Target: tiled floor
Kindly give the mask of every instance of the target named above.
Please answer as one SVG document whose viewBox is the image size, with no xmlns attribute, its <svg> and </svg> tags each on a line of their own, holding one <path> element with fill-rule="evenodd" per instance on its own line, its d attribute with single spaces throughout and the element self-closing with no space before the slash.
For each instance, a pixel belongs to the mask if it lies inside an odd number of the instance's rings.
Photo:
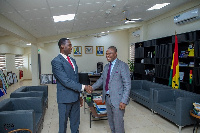
<svg viewBox="0 0 200 133">
<path fill-rule="evenodd" d="M 126 109 L 125 118 L 124 116 L 125 123 L 125 127 L 126 133 L 177 133 L 178 131 L 178 127 L 174 124 L 156 114 L 152 114 L 150 110 L 139 104 L 133 101 L 130 101 L 130 102 Z M 48 92 L 49 92 L 48 96 L 49 102 L 48 108 L 45 115 L 43 126 L 42 133 L 57 133 L 58 131 L 58 111 L 56 99 L 56 86 L 55 84 L 51 84 L 50 83 Z M 87 108 L 85 115 L 84 113 L 83 106 L 81 109 L 81 118 L 80 129 L 80 133 L 111 133 L 109 127 L 108 122 L 107 120 L 97 121 L 92 121 L 92 128 L 89 128 L 89 111 Z M 24 80 L 9 87 L 7 91 L 7 95 L 0 97 L 0 101 L 6 98 L 9 98 L 11 92 L 12 92 L 16 89 L 22 86 L 26 86 L 31 85 L 31 81 L 29 80 Z M 189 126 L 182 129 L 182 133 L 192 133 L 193 129 L 193 126 Z M 71 131 L 68 127 L 67 132 L 68 133 L 72 132 Z M 198 132 L 200 133 L 200 129 Z M 69 128 L 69 123 L 68 126 Z"/>
</svg>

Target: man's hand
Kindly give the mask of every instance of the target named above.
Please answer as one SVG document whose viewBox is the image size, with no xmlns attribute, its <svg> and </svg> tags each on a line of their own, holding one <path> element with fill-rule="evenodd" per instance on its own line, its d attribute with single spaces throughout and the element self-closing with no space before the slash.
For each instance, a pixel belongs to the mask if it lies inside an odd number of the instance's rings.
<svg viewBox="0 0 200 133">
<path fill-rule="evenodd" d="M 121 102 L 120 103 L 119 108 L 122 110 L 124 110 L 126 106 L 127 105 Z"/>
<path fill-rule="evenodd" d="M 91 94 L 93 91 L 92 86 L 88 85 L 87 87 L 86 85 L 84 89 L 88 92 L 87 93 Z"/>
<path fill-rule="evenodd" d="M 83 99 L 84 98 L 80 97 L 80 107 L 84 106 L 83 105 Z"/>
</svg>

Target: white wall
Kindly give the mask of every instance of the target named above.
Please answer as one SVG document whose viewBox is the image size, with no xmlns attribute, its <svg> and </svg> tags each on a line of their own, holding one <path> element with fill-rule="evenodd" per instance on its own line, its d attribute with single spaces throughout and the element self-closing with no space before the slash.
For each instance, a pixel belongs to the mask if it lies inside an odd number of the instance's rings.
<svg viewBox="0 0 200 133">
<path fill-rule="evenodd" d="M 145 31 L 147 31 L 147 35 L 144 36 L 143 40 L 149 40 L 163 37 L 170 36 L 175 34 L 175 30 L 177 33 L 178 34 L 183 33 L 191 31 L 199 30 L 200 28 L 200 19 L 196 21 L 189 23 L 181 25 L 178 25 L 174 23 L 174 16 L 176 16 L 183 13 L 196 8 L 200 8 L 200 1 L 198 0 L 196 0 L 177 8 L 176 9 L 171 11 L 166 14 L 162 15 L 159 17 L 153 19 L 149 21 L 143 25 L 145 27 Z"/>
<path fill-rule="evenodd" d="M 83 72 L 96 71 L 97 63 L 98 62 L 103 62 L 104 64 L 104 66 L 107 62 L 106 58 L 105 57 L 105 53 L 108 48 L 108 47 L 113 45 L 117 47 L 118 51 L 118 58 L 123 61 L 127 63 L 128 56 L 129 52 L 129 44 L 128 31 L 126 30 L 122 31 L 120 31 L 112 33 L 110 33 L 106 36 L 103 36 L 99 38 L 93 37 L 93 36 L 76 39 L 72 39 L 71 41 L 73 46 L 82 46 L 82 56 L 73 56 L 73 54 L 69 55 L 71 56 L 75 59 L 79 68 L 79 72 Z M 42 50 L 40 51 L 41 57 L 41 73 L 44 74 L 52 73 L 50 61 L 59 54 L 59 49 L 57 43 L 52 43 L 50 44 L 45 44 L 44 48 L 39 48 Z M 104 56 L 96 56 L 96 46 L 104 46 Z M 85 54 L 85 46 L 93 46 L 93 54 Z"/>
<path fill-rule="evenodd" d="M 7 44 L 0 44 L 0 53 L 5 54 L 5 53 L 16 54 L 23 55 L 24 53 L 24 48 L 19 47 Z"/>
</svg>

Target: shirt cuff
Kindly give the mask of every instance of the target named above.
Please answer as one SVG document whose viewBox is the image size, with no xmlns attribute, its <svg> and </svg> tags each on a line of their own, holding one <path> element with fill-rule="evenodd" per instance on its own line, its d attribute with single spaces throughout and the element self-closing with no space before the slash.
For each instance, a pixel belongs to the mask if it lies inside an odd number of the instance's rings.
<svg viewBox="0 0 200 133">
<path fill-rule="evenodd" d="M 82 92 L 84 92 L 85 85 L 82 85 L 81 93 Z"/>
</svg>

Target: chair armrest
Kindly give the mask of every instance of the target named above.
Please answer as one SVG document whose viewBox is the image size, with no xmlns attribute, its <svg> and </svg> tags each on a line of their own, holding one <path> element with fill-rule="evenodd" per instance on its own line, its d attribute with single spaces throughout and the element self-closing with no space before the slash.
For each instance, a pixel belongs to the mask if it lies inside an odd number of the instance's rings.
<svg viewBox="0 0 200 133">
<path fill-rule="evenodd" d="M 43 99 L 40 97 L 23 97 L 21 98 L 11 98 L 11 100 L 14 105 L 15 110 L 29 110 L 33 109 L 34 111 L 39 113 L 43 113 L 43 108 L 44 104 L 43 103 Z"/>
<path fill-rule="evenodd" d="M 132 80 L 131 83 L 131 90 L 142 89 L 143 80 Z"/>
<path fill-rule="evenodd" d="M 184 122 L 182 121 L 185 120 L 187 121 L 190 120 L 191 116 L 190 117 L 189 111 L 193 109 L 193 103 L 195 102 L 199 102 L 200 100 L 200 98 L 192 98 L 184 97 L 180 97 L 176 99 L 176 117 L 178 121 L 178 123 Z"/>
<path fill-rule="evenodd" d="M 29 129 L 33 132 L 35 132 L 34 130 L 35 124 L 35 120 L 34 115 L 35 115 L 33 110 L 19 110 L 15 111 L 4 111 L 0 112 L 0 131 L 3 133 L 7 133 L 8 131 L 4 129 L 10 129 L 10 127 L 6 127 L 12 125 L 14 126 L 14 129 L 19 129 L 24 128 Z"/>
<path fill-rule="evenodd" d="M 174 99 L 174 90 L 165 90 L 161 89 L 163 90 L 157 89 L 155 90 L 154 91 L 154 102 L 157 103 L 165 102 L 169 101 L 173 101 Z"/>
<path fill-rule="evenodd" d="M 30 91 L 28 92 L 23 92 L 11 93 L 10 98 L 14 98 L 27 97 L 44 97 L 44 92 L 42 91 Z"/>
<path fill-rule="evenodd" d="M 154 96 L 155 94 L 154 95 L 154 90 L 162 90 L 164 88 L 150 88 L 150 98 L 149 96 L 150 99 L 151 109 L 153 109 Z"/>
</svg>

